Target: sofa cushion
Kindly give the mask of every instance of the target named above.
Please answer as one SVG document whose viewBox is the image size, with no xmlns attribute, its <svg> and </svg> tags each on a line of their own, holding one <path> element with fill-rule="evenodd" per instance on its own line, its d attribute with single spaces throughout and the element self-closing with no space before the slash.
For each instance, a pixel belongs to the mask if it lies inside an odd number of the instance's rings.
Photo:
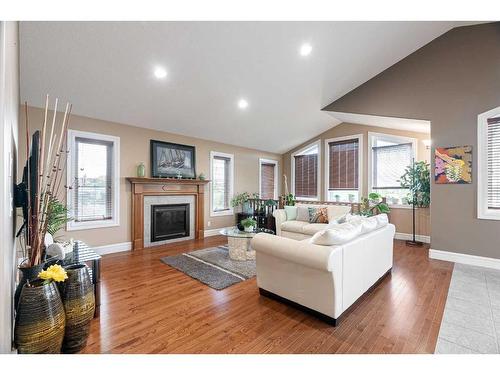
<svg viewBox="0 0 500 375">
<path fill-rule="evenodd" d="M 309 211 L 307 206 L 297 206 L 297 215 L 296 220 L 298 221 L 302 221 L 309 222 Z"/>
<path fill-rule="evenodd" d="M 295 206 L 284 206 L 284 208 L 286 215 L 286 220 L 296 220 L 297 216 L 297 207 Z"/>
<path fill-rule="evenodd" d="M 357 216 L 353 216 L 348 219 L 349 223 L 357 225 L 360 225 L 362 234 L 368 233 L 378 228 L 378 222 L 376 218 L 374 217 Z"/>
<path fill-rule="evenodd" d="M 304 226 L 309 225 L 308 221 L 291 220 L 285 222 L 281 224 L 281 230 L 292 232 L 301 233 L 303 233 L 303 230 Z"/>
<path fill-rule="evenodd" d="M 321 223 L 325 224 L 328 223 L 327 207 L 308 207 L 309 217 L 309 222 L 312 223 Z"/>
<path fill-rule="evenodd" d="M 302 229 L 302 233 L 308 235 L 312 236 L 317 233 L 317 232 L 328 228 L 328 224 L 326 223 L 310 223 L 312 224 L 305 225 Z"/>
<path fill-rule="evenodd" d="M 330 205 L 327 207 L 328 217 L 328 222 L 332 222 L 338 219 L 351 212 L 351 206 L 335 205 Z"/>
<path fill-rule="evenodd" d="M 329 246 L 336 245 L 340 245 L 345 243 L 353 239 L 361 234 L 361 225 L 359 225 L 348 223 L 343 223 L 345 224 L 340 224 L 330 229 L 325 229 L 318 232 L 311 238 L 310 243 L 318 245 Z"/>
</svg>

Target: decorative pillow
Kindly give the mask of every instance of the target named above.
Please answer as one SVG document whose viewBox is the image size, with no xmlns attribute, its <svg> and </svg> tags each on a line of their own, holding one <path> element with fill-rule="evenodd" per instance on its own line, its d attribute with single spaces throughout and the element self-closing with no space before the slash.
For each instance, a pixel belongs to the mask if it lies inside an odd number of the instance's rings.
<svg viewBox="0 0 500 375">
<path fill-rule="evenodd" d="M 297 213 L 296 220 L 298 221 L 302 221 L 309 222 L 309 214 L 308 207 L 304 206 L 298 206 L 297 209 Z"/>
<path fill-rule="evenodd" d="M 334 228 L 322 230 L 318 232 L 310 239 L 310 243 L 318 245 L 329 246 L 336 245 L 340 245 L 345 243 L 353 239 L 361 234 L 361 226 L 349 223 L 345 223 L 335 226 Z"/>
<path fill-rule="evenodd" d="M 309 219 L 308 217 L 310 223 L 328 223 L 327 209 L 326 207 L 318 208 L 313 207 L 309 207 L 308 209 Z"/>
<path fill-rule="evenodd" d="M 284 206 L 284 208 L 286 215 L 286 220 L 288 221 L 292 220 L 296 220 L 297 216 L 297 207 L 295 206 Z"/>
<path fill-rule="evenodd" d="M 357 215 L 353 215 L 348 218 L 348 222 L 356 225 L 360 225 L 361 227 L 362 234 L 367 233 L 382 227 L 388 223 L 386 221 L 384 225 L 384 219 L 387 221 L 387 215 L 383 214 L 386 217 L 377 218 L 379 215 L 371 217 L 361 216 Z"/>
</svg>

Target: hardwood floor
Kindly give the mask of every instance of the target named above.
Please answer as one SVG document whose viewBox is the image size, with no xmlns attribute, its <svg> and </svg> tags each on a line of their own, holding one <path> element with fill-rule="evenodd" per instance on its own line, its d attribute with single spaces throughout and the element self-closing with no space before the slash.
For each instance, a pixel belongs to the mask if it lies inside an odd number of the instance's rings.
<svg viewBox="0 0 500 375">
<path fill-rule="evenodd" d="M 301 311 L 259 295 L 255 278 L 239 283 L 221 291 L 214 290 L 162 263 L 160 257 L 223 244 L 226 238 L 217 236 L 197 241 L 188 241 L 158 248 L 104 256 L 102 263 L 102 295 L 101 316 L 93 321 L 87 347 L 82 353 L 433 353 L 439 330 L 453 267 L 452 263 L 427 259 L 428 248 L 406 248 L 404 241 L 395 241 L 393 271 L 379 285 L 357 302 L 337 327 L 333 327 Z"/>
</svg>

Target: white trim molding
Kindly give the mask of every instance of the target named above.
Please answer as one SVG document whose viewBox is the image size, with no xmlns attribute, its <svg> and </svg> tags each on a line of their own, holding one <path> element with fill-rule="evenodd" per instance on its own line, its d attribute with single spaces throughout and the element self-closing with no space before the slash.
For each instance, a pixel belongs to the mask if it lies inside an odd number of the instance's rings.
<svg viewBox="0 0 500 375">
<path fill-rule="evenodd" d="M 291 190 L 292 194 L 299 200 L 315 201 L 319 201 L 321 196 L 321 153 L 322 155 L 321 138 L 315 141 L 296 151 L 291 154 Z M 305 154 L 308 150 L 314 148 L 312 147 L 317 147 L 318 151 L 317 153 L 318 157 L 317 174 L 317 196 L 313 198 L 309 197 L 297 197 L 295 193 L 295 155 Z"/>
<path fill-rule="evenodd" d="M 230 160 L 229 165 L 229 197 L 232 197 L 234 193 L 234 155 L 215 151 L 210 151 L 210 181 L 209 185 L 210 201 L 210 217 L 222 216 L 226 216 L 233 215 L 234 211 L 232 207 L 229 207 L 229 209 L 221 211 L 213 211 L 213 196 L 212 191 L 213 177 L 212 179 L 213 171 L 213 161 L 214 157 L 228 158 Z"/>
<path fill-rule="evenodd" d="M 358 203 L 361 199 L 363 188 L 363 163 L 364 151 L 363 134 L 357 134 L 341 137 L 330 138 L 324 140 L 324 157 L 325 161 L 324 166 L 324 201 L 328 201 L 329 177 L 329 166 L 330 162 L 329 155 L 329 142 L 335 142 L 356 139 L 358 139 Z"/>
<path fill-rule="evenodd" d="M 429 258 L 457 263 L 490 268 L 500 270 L 500 259 L 485 257 L 453 252 L 439 250 L 433 249 L 429 249 Z"/>
<path fill-rule="evenodd" d="M 500 107 L 496 108 L 478 115 L 477 134 L 477 213 L 477 219 L 496 220 L 500 220 L 500 210 L 490 209 L 488 207 L 488 144 L 487 146 L 488 138 L 488 133 L 487 118 L 494 117 L 500 114 Z"/>
<path fill-rule="evenodd" d="M 394 238 L 400 240 L 411 240 L 413 239 L 413 235 L 409 233 L 404 233 L 396 232 Z M 431 237 L 426 235 L 416 235 L 415 237 L 416 241 L 418 241 L 431 244 L 430 243 L 431 241 Z"/>
<path fill-rule="evenodd" d="M 132 243 L 130 242 L 122 242 L 124 243 L 119 243 L 113 244 L 94 247 L 91 247 L 96 253 L 100 255 L 104 255 L 121 252 L 130 251 L 131 251 L 132 247 Z"/>
<path fill-rule="evenodd" d="M 278 189 L 278 182 L 279 178 L 278 177 L 279 161 L 271 159 L 259 158 L 259 197 L 262 197 L 262 164 L 272 164 L 275 166 L 274 171 L 274 194 L 273 199 L 278 199 L 279 192 Z"/>
<path fill-rule="evenodd" d="M 112 218 L 108 220 L 100 220 L 81 222 L 69 221 L 66 225 L 66 231 L 72 231 L 110 227 L 115 227 L 120 225 L 120 137 L 96 133 L 73 130 L 68 130 L 67 139 L 67 143 L 70 151 L 67 155 L 67 186 L 73 186 L 75 175 L 73 159 L 74 151 L 76 147 L 76 138 L 79 137 L 96 140 L 112 142 L 113 146 L 112 165 L 113 165 L 112 178 L 112 190 L 113 194 L 112 199 Z M 67 189 L 67 204 L 71 209 L 73 189 Z"/>
<path fill-rule="evenodd" d="M 204 232 L 204 237 L 209 237 L 219 235 L 219 232 L 224 229 L 230 229 L 235 227 L 233 226 L 229 227 L 225 227 L 212 229 L 206 230 Z"/>
</svg>

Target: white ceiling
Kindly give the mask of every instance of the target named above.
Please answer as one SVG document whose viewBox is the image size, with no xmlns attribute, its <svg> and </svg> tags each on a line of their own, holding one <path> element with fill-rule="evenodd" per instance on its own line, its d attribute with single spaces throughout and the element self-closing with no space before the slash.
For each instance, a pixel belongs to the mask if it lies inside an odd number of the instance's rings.
<svg viewBox="0 0 500 375">
<path fill-rule="evenodd" d="M 46 93 L 72 102 L 74 114 L 165 131 L 273 152 L 282 153 L 339 123 L 320 109 L 327 105 L 453 27 L 464 23 L 454 22 L 21 22 L 20 44 L 21 97 L 32 105 L 41 107 Z M 152 76 L 155 65 L 164 66 L 168 72 L 167 78 L 161 82 Z M 299 56 L 298 49 L 304 41 L 314 46 L 311 55 L 306 58 Z M 244 112 L 237 108 L 237 101 L 244 96 L 250 104 Z"/>
</svg>

